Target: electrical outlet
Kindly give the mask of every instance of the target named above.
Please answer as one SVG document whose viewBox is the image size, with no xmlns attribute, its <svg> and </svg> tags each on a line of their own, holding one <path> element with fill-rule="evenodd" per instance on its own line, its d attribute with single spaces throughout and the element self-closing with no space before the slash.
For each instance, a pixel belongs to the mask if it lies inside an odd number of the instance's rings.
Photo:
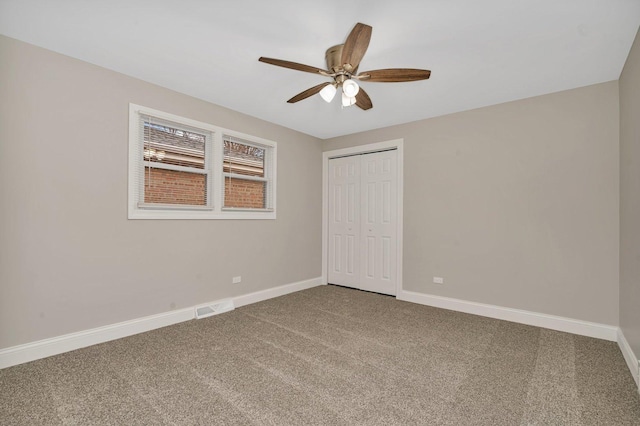
<svg viewBox="0 0 640 426">
<path fill-rule="evenodd" d="M 433 283 L 439 284 L 443 284 L 444 282 L 444 281 L 443 277 L 433 277 Z"/>
<path fill-rule="evenodd" d="M 232 283 L 235 284 L 240 283 L 242 281 L 242 277 L 241 276 L 237 276 L 232 278 Z"/>
</svg>

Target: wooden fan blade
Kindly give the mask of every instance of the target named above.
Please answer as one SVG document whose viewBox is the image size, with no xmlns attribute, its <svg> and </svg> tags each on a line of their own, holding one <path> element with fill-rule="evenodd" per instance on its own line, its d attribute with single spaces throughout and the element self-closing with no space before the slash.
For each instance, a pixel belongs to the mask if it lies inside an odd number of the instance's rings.
<svg viewBox="0 0 640 426">
<path fill-rule="evenodd" d="M 310 66 L 289 61 L 282 60 L 278 59 L 264 57 L 260 57 L 259 61 L 270 64 L 300 71 L 312 73 L 316 74 L 320 73 L 327 73 L 327 71 L 314 67 Z"/>
<path fill-rule="evenodd" d="M 356 105 L 362 109 L 365 110 L 371 109 L 373 107 L 372 102 L 370 98 L 366 92 L 360 87 L 359 91 L 358 92 L 355 97 L 356 99 Z"/>
<path fill-rule="evenodd" d="M 328 82 L 325 82 L 313 87 L 306 90 L 298 94 L 287 101 L 289 103 L 295 103 L 311 96 L 318 93 L 326 86 L 332 83 Z"/>
<path fill-rule="evenodd" d="M 343 47 L 341 59 L 341 65 L 347 64 L 351 65 L 351 69 L 347 69 L 349 67 L 345 67 L 349 72 L 357 68 L 367 50 L 371 37 L 372 31 L 372 27 L 358 22 L 349 35 Z"/>
<path fill-rule="evenodd" d="M 374 82 L 400 82 L 415 81 L 427 79 L 430 77 L 431 71 L 419 69 L 407 69 L 399 68 L 397 69 L 382 69 L 362 72 L 357 77 L 357 79 Z"/>
</svg>

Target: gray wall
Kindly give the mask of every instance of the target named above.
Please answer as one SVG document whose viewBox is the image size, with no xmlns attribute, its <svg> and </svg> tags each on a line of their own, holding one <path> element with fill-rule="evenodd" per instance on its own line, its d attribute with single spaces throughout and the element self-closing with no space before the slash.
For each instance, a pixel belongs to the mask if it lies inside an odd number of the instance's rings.
<svg viewBox="0 0 640 426">
<path fill-rule="evenodd" d="M 0 348 L 83 330 L 321 276 L 321 143 L 315 138 L 15 40 L 0 36 Z M 278 142 L 278 219 L 269 221 L 173 220 L 137 221 L 127 219 L 128 106 L 130 102 L 206 122 Z M 232 276 L 242 275 L 243 283 L 231 285 Z"/>
<path fill-rule="evenodd" d="M 620 278 L 620 326 L 635 355 L 640 357 L 640 33 L 638 33 L 622 73 L 619 81 L 620 93 Z"/>
<path fill-rule="evenodd" d="M 640 299 L 640 225 L 639 150 L 637 117 L 640 109 L 638 44 L 637 40 L 620 82 L 612 82 L 324 141 L 98 67 L 0 36 L 0 349 L 29 342 L 320 276 L 321 151 L 399 138 L 405 138 L 404 289 L 615 325 L 620 322 L 636 353 L 640 353 L 640 315 L 632 302 Z M 127 138 L 129 101 L 146 106 L 277 141 L 278 145 L 278 219 L 274 221 L 127 221 Z M 445 277 L 444 286 L 432 284 L 433 275 Z M 243 275 L 243 284 L 231 285 L 231 276 Z M 622 202 L 618 197 L 622 177 Z"/>
<path fill-rule="evenodd" d="M 613 325 L 618 325 L 619 289 L 619 113 L 618 85 L 616 81 L 328 140 L 323 145 L 324 151 L 404 137 L 404 290 L 450 297 Z M 445 285 L 432 284 L 432 276 L 444 277 Z"/>
</svg>

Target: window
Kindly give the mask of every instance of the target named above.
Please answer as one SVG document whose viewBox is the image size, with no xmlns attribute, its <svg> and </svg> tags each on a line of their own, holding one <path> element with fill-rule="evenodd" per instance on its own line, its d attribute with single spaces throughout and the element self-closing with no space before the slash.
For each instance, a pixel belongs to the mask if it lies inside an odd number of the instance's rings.
<svg viewBox="0 0 640 426">
<path fill-rule="evenodd" d="M 129 219 L 275 219 L 276 143 L 270 141 L 132 104 L 130 109 L 129 164 Z"/>
<path fill-rule="evenodd" d="M 270 193 L 272 189 L 270 182 L 269 169 L 264 166 L 270 162 L 269 156 L 270 152 L 265 148 L 243 140 L 225 135 L 223 139 L 224 147 L 223 167 L 224 185 L 224 209 L 246 208 L 271 209 L 270 203 L 272 199 Z"/>
<path fill-rule="evenodd" d="M 192 129 L 180 124 L 167 121 L 145 114 L 140 114 L 138 123 L 142 144 L 142 159 L 143 167 L 139 167 L 139 171 L 144 175 L 138 180 L 145 183 L 137 188 L 140 192 L 139 206 L 149 208 L 173 205 L 211 207 L 210 195 L 211 169 L 205 162 L 211 157 L 205 154 L 210 151 L 212 133 L 204 130 Z"/>
</svg>

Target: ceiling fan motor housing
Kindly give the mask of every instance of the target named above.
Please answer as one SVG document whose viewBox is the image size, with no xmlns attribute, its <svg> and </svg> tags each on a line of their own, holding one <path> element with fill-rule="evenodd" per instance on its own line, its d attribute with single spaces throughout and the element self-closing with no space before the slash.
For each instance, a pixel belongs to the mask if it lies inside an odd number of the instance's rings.
<svg viewBox="0 0 640 426">
<path fill-rule="evenodd" d="M 326 52 L 325 57 L 327 65 L 327 69 L 334 73 L 338 72 L 343 70 L 343 64 L 341 64 L 341 60 L 344 44 L 340 44 L 329 48 Z"/>
</svg>

